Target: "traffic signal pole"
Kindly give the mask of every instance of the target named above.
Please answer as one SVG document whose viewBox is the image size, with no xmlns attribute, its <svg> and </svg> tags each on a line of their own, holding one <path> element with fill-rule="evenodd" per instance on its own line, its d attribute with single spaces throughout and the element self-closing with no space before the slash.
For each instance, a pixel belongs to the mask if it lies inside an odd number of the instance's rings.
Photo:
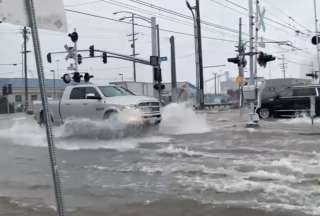
<svg viewBox="0 0 320 216">
<path fill-rule="evenodd" d="M 254 31 L 255 22 L 253 12 L 253 0 L 249 0 L 249 35 L 250 39 L 249 43 L 250 49 L 250 60 L 249 65 L 250 75 L 250 79 L 249 84 L 251 87 L 256 86 L 255 83 L 255 69 L 254 65 L 255 63 L 254 59 L 255 57 L 254 50 L 255 52 L 254 42 L 254 38 L 255 40 L 253 33 L 254 35 L 253 29 Z M 250 101 L 249 122 L 248 120 L 247 127 L 257 127 L 258 125 L 257 119 L 255 118 L 256 116 L 255 103 L 257 100 L 257 94 L 255 94 L 255 99 Z"/>
<path fill-rule="evenodd" d="M 27 55 L 28 51 L 27 50 L 27 33 L 28 35 L 27 27 L 24 27 L 23 30 L 23 35 L 24 43 L 23 47 L 24 63 L 24 72 L 25 90 L 25 104 L 24 111 L 27 112 L 29 108 L 29 101 L 28 84 L 28 74 Z"/>
<path fill-rule="evenodd" d="M 132 13 L 132 48 L 133 54 L 132 52 L 133 57 L 136 57 L 136 45 L 135 43 L 136 39 L 135 34 L 136 36 L 135 29 L 135 15 L 136 14 Z M 136 62 L 133 62 L 133 74 L 134 82 L 136 82 Z"/>
<path fill-rule="evenodd" d="M 319 41 L 320 43 L 319 39 L 318 34 L 319 36 L 318 25 L 317 9 L 317 7 L 316 0 L 314 0 L 314 8 L 315 24 L 316 40 L 316 44 L 317 56 L 318 72 L 319 75 L 320 71 L 320 52 Z M 320 80 L 319 78 L 319 82 L 320 84 Z"/>
</svg>

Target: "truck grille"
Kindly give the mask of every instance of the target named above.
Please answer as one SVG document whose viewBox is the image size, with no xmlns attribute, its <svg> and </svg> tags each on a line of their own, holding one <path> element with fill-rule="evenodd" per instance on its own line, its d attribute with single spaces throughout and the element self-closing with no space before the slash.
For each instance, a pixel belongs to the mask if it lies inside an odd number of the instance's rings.
<svg viewBox="0 0 320 216">
<path fill-rule="evenodd" d="M 139 108 L 145 113 L 153 113 L 158 112 L 156 113 L 160 112 L 160 103 L 158 102 L 144 102 L 139 104 Z"/>
</svg>

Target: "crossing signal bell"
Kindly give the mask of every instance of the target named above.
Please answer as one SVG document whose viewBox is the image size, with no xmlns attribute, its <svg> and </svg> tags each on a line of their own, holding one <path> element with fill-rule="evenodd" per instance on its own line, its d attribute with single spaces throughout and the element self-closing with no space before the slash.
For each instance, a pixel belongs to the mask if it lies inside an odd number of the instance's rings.
<svg viewBox="0 0 320 216">
<path fill-rule="evenodd" d="M 315 71 L 314 73 L 307 73 L 306 76 L 311 77 L 313 78 L 311 79 L 318 79 L 318 75 Z"/>
<path fill-rule="evenodd" d="M 260 52 L 257 59 L 259 65 L 263 67 L 266 67 L 267 63 L 273 61 L 277 59 L 274 56 L 266 54 L 267 53 Z"/>
<path fill-rule="evenodd" d="M 237 64 L 239 66 L 246 67 L 247 63 L 247 62 L 244 56 L 242 57 L 238 56 L 234 58 L 228 58 L 227 61 L 231 63 Z"/>
<path fill-rule="evenodd" d="M 71 38 L 72 42 L 76 43 L 78 41 L 79 37 L 77 32 L 74 32 L 67 35 Z"/>
<path fill-rule="evenodd" d="M 316 45 L 320 43 L 320 37 L 318 34 L 317 36 L 313 36 L 311 40 L 311 43 L 314 45 Z"/>
</svg>

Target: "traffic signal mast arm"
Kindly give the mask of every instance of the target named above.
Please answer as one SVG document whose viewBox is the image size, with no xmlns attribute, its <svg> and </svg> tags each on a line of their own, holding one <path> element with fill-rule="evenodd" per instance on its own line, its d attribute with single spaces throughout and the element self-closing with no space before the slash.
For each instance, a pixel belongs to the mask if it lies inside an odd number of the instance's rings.
<svg viewBox="0 0 320 216">
<path fill-rule="evenodd" d="M 134 57 L 121 54 L 118 53 L 101 50 L 94 50 L 94 52 L 103 53 L 101 54 L 105 53 L 110 54 L 106 57 L 111 58 L 115 58 L 124 60 L 129 61 L 135 62 L 147 65 L 155 66 L 155 65 L 150 63 L 152 62 L 144 59 Z M 60 51 L 58 52 L 51 52 L 47 54 L 47 59 L 49 63 L 52 63 L 52 55 L 59 54 L 66 54 L 69 52 L 65 51 Z M 103 56 L 95 56 L 91 57 L 83 57 L 82 59 L 96 58 L 100 58 Z M 90 52 L 90 50 L 77 50 L 77 53 Z"/>
</svg>

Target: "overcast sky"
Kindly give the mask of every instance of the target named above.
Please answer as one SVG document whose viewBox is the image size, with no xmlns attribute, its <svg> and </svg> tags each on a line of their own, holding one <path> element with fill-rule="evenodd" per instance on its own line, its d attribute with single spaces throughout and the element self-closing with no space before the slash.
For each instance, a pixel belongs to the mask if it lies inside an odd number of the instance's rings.
<svg viewBox="0 0 320 216">
<path fill-rule="evenodd" d="M 310 43 L 310 39 L 313 34 L 314 26 L 313 0 L 260 0 L 262 6 L 266 8 L 266 16 L 274 21 L 265 20 L 266 26 L 266 32 L 259 32 L 265 41 L 271 40 L 278 41 L 290 40 L 298 50 L 294 50 L 290 47 L 273 44 L 266 44 L 265 51 L 278 57 L 285 55 L 287 66 L 287 77 L 301 77 L 302 73 L 309 72 L 311 63 L 314 58 L 316 49 Z M 97 48 L 131 55 L 131 48 L 127 36 L 131 31 L 131 25 L 104 20 L 67 12 L 67 20 L 70 33 L 75 27 L 79 34 L 79 49 L 87 49 L 92 43 Z M 193 27 L 190 21 L 137 4 L 129 0 L 104 0 L 106 2 L 90 0 L 63 0 L 66 8 L 112 18 L 121 18 L 112 13 L 121 10 L 129 10 L 118 3 L 124 3 L 134 6 L 131 11 L 147 16 L 156 16 L 161 28 L 193 34 Z M 236 42 L 227 42 L 213 39 L 225 39 L 237 42 L 238 35 L 229 31 L 202 25 L 204 65 L 214 65 L 227 64 L 225 68 L 206 69 L 204 73 L 205 79 L 211 78 L 214 72 L 222 73 L 229 70 L 231 76 L 237 76 L 237 65 L 226 63 L 226 59 L 236 55 L 235 48 Z M 160 35 L 161 39 L 161 55 L 170 57 L 170 51 L 169 36 L 174 35 L 176 39 L 177 75 L 179 81 L 186 81 L 195 82 L 194 37 L 186 36 L 162 31 Z M 226 0 L 200 0 L 202 20 L 237 30 L 239 17 L 242 17 L 244 24 L 244 37 L 247 38 L 248 26 L 248 18 L 244 9 L 231 4 Z M 111 81 L 120 80 L 119 73 L 124 73 L 125 80 L 133 80 L 132 63 L 110 59 L 107 65 L 103 64 L 101 59 L 90 59 L 85 61 L 80 67 L 81 71 L 93 72 L 97 79 Z M 23 42 L 21 32 L 22 27 L 3 23 L 0 26 L 1 39 L 0 63 L 21 63 L 21 46 Z M 41 43 L 43 57 L 49 51 L 62 51 L 65 44 L 71 44 L 67 34 L 41 30 Z M 136 48 L 141 58 L 149 58 L 151 50 L 150 28 L 136 27 L 139 34 Z M 184 0 L 144 0 L 144 1 L 188 15 L 191 15 Z M 283 76 L 280 70 L 281 59 L 273 62 L 265 69 L 260 69 L 258 74 L 267 78 L 277 78 Z M 0 66 L 0 77 L 22 77 L 21 66 L 16 67 L 12 66 Z M 137 81 L 152 81 L 151 68 L 144 66 L 137 65 Z M 64 61 L 64 55 L 54 56 L 53 61 L 59 60 L 59 71 L 60 75 L 66 71 L 66 67 L 70 62 Z M 170 81 L 170 61 L 162 63 L 164 81 Z M 37 77 L 34 65 L 34 55 L 29 54 L 30 77 Z M 53 76 L 49 71 L 58 67 L 55 61 L 52 65 L 45 63 L 46 77 Z M 247 9 L 248 0 L 231 0 Z M 206 83 L 207 91 L 212 90 L 212 83 Z M 138 21 L 140 25 L 149 25 L 142 21 Z M 32 51 L 32 44 L 30 39 L 28 46 Z M 299 35 L 293 30 L 302 31 Z M 194 0 L 189 0 L 192 5 Z"/>
</svg>

